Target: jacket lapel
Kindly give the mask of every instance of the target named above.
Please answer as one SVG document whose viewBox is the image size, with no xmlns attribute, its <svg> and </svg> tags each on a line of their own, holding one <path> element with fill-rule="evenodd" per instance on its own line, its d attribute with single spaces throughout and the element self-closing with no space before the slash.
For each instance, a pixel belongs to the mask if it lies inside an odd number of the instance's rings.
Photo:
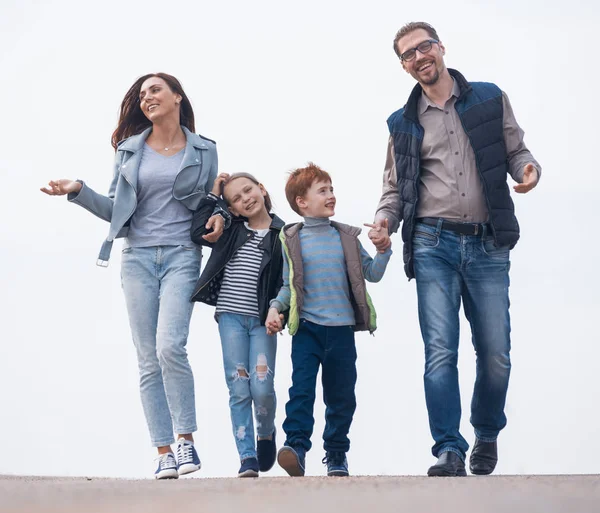
<svg viewBox="0 0 600 513">
<path fill-rule="evenodd" d="M 151 126 L 141 133 L 125 140 L 118 148 L 118 150 L 121 154 L 120 172 L 124 179 L 135 189 L 137 188 L 137 184 L 143 146 L 151 130 Z"/>
</svg>

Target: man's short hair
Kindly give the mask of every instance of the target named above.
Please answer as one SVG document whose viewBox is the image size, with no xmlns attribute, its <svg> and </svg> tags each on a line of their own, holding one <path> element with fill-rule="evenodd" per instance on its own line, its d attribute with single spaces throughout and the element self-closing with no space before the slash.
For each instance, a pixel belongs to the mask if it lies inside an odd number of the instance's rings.
<svg viewBox="0 0 600 513">
<path fill-rule="evenodd" d="M 400 39 L 410 33 L 414 31 L 419 29 L 423 29 L 427 32 L 430 37 L 439 41 L 439 37 L 435 29 L 429 24 L 425 22 L 409 22 L 400 28 L 400 29 L 396 34 L 393 44 L 394 50 L 398 57 L 400 58 L 401 54 L 397 44 Z"/>
<path fill-rule="evenodd" d="M 331 183 L 331 178 L 329 174 L 318 166 L 310 161 L 306 167 L 293 170 L 290 174 L 286 183 L 285 192 L 287 200 L 292 210 L 302 216 L 302 214 L 296 202 L 296 197 L 304 197 L 306 193 L 313 183 L 321 181 Z"/>
</svg>

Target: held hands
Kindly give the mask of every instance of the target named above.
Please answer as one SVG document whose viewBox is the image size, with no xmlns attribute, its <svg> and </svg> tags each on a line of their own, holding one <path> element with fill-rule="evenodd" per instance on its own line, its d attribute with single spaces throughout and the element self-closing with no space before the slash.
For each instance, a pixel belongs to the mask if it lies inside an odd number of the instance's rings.
<svg viewBox="0 0 600 513">
<path fill-rule="evenodd" d="M 283 328 L 283 321 L 284 317 L 282 313 L 281 315 L 275 307 L 271 307 L 268 312 L 265 324 L 268 335 L 272 335 L 276 333 L 281 332 Z"/>
<path fill-rule="evenodd" d="M 57 180 L 53 180 L 49 181 L 48 186 L 40 188 L 40 191 L 46 194 L 54 196 L 61 196 L 70 193 L 79 193 L 82 187 L 82 184 L 76 181 L 71 180 L 67 179 L 61 179 Z"/>
<path fill-rule="evenodd" d="M 210 217 L 205 226 L 207 230 L 213 229 L 213 232 L 203 235 L 202 234 L 202 238 L 208 242 L 213 243 L 217 242 L 223 233 L 224 227 L 225 222 L 223 217 L 219 214 L 215 214 Z"/>
<path fill-rule="evenodd" d="M 209 219 L 205 226 L 207 230 L 213 230 L 212 232 L 202 236 L 207 242 L 212 243 L 217 242 L 223 233 L 225 221 L 223 217 L 218 214 L 214 214 Z M 229 180 L 230 176 L 228 173 L 220 173 L 215 180 L 211 193 L 220 198 L 223 185 Z"/>
<path fill-rule="evenodd" d="M 221 196 L 222 190 L 223 185 L 229 180 L 230 176 L 228 173 L 220 173 L 217 177 L 214 182 L 213 187 L 211 192 L 216 196 Z"/>
<path fill-rule="evenodd" d="M 533 189 L 537 184 L 539 179 L 538 172 L 534 165 L 531 163 L 529 163 L 524 166 L 523 182 L 514 186 L 515 192 L 520 193 L 526 193 Z"/>
<path fill-rule="evenodd" d="M 376 221 L 374 224 L 364 223 L 364 226 L 370 227 L 371 229 L 368 234 L 370 239 L 376 247 L 378 253 L 383 253 L 390 248 L 392 244 L 388 229 L 389 225 L 388 219 L 387 218 L 382 221 Z"/>
</svg>

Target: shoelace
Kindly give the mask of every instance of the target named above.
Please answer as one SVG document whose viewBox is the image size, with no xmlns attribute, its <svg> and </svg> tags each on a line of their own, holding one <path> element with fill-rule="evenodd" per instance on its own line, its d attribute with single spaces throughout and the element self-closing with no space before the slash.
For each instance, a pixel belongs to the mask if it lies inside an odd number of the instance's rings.
<svg viewBox="0 0 600 513">
<path fill-rule="evenodd" d="M 162 455 L 158 458 L 159 462 L 159 466 L 161 470 L 165 468 L 170 468 L 177 465 L 176 464 L 174 457 L 175 456 L 171 453 L 167 453 Z"/>
<path fill-rule="evenodd" d="M 193 445 L 186 443 L 180 443 L 177 448 L 177 458 L 180 464 L 183 462 L 193 461 L 193 449 L 192 451 Z"/>
<path fill-rule="evenodd" d="M 330 452 L 332 453 L 327 453 L 325 457 L 323 458 L 322 462 L 324 465 L 331 464 L 336 466 L 340 466 L 343 465 L 344 459 L 344 453 L 336 452 Z"/>
</svg>

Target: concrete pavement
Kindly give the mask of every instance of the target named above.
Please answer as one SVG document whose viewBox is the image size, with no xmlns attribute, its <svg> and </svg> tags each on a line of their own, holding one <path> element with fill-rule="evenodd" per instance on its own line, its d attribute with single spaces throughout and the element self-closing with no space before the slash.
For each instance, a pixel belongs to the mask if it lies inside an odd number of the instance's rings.
<svg viewBox="0 0 600 513">
<path fill-rule="evenodd" d="M 301 478 L 218 479 L 190 478 L 168 481 L 83 478 L 0 476 L 0 513 L 166 513 L 211 512 L 301 513 L 341 512 L 345 513 L 428 512 L 452 513 L 456 512 L 509 513 L 600 513 L 600 475 L 571 476 L 498 476 L 455 478 L 435 478 L 404 476 L 373 476 L 342 478 L 313 477 Z"/>
</svg>

